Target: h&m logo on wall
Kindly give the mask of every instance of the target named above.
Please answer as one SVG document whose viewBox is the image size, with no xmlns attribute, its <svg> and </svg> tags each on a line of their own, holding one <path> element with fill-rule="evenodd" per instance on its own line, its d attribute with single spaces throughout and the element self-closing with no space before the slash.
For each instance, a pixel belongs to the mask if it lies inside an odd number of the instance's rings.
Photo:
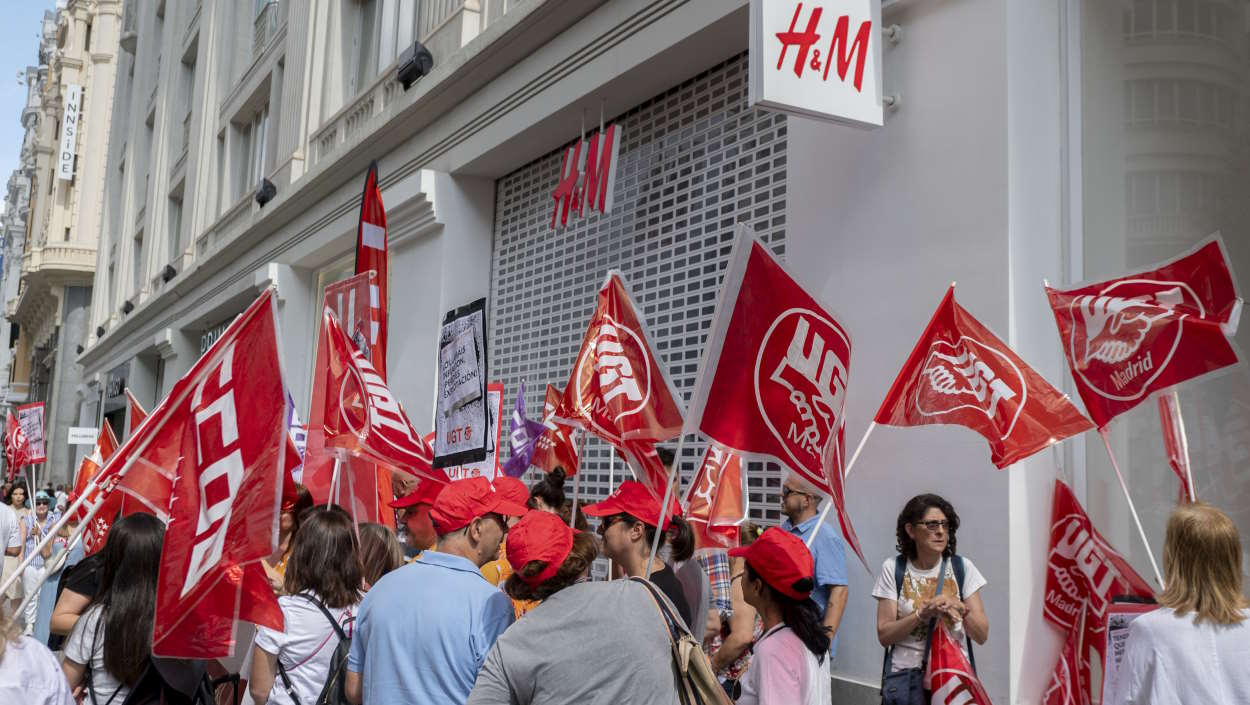
<svg viewBox="0 0 1250 705">
<path fill-rule="evenodd" d="M 570 213 L 582 218 L 587 205 L 605 215 L 612 211 L 619 151 L 620 131 L 618 124 L 610 124 L 587 139 L 581 139 L 565 149 L 559 181 L 552 195 L 554 202 L 552 220 L 552 229 L 562 229 L 567 227 Z"/>
<path fill-rule="evenodd" d="M 880 0 L 753 0 L 751 6 L 750 45 L 750 105 L 862 127 L 877 127 L 883 124 L 881 61 Z"/>
</svg>

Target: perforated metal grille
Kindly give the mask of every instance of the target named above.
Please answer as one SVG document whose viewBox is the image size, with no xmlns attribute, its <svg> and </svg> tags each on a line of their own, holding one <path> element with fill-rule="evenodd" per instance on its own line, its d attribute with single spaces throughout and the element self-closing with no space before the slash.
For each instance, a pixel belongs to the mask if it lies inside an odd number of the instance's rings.
<svg viewBox="0 0 1250 705">
<path fill-rule="evenodd" d="M 589 214 L 558 233 L 551 228 L 554 189 L 558 180 L 564 147 L 497 181 L 490 307 L 490 375 L 506 384 L 506 405 L 512 404 L 521 380 L 526 382 L 526 408 L 531 418 L 540 416 L 546 383 L 565 385 L 607 270 L 622 270 L 650 327 L 652 341 L 678 390 L 688 399 L 696 379 L 697 369 L 731 247 L 736 222 L 746 222 L 780 255 L 785 255 L 786 121 L 783 115 L 747 109 L 748 72 L 745 53 L 689 80 L 615 119 L 622 132 L 613 212 L 606 216 Z M 611 447 L 591 437 L 583 451 L 579 495 L 585 503 L 603 498 L 630 472 L 619 458 L 610 484 Z M 748 471 L 752 517 L 770 523 L 778 520 L 780 469 L 754 464 Z M 706 446 L 688 437 L 682 460 L 683 485 L 689 481 Z"/>
</svg>

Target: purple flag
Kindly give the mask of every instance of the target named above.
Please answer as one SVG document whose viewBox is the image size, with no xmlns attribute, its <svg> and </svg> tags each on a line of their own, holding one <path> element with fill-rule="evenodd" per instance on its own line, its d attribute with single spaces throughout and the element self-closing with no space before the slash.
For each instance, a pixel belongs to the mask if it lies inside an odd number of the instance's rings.
<svg viewBox="0 0 1250 705">
<path fill-rule="evenodd" d="M 510 439 L 511 455 L 503 466 L 504 473 L 511 477 L 518 478 L 524 474 L 529 467 L 538 437 L 547 429 L 541 422 L 528 420 L 525 416 L 524 403 L 524 382 L 521 382 L 510 424 Z"/>
</svg>

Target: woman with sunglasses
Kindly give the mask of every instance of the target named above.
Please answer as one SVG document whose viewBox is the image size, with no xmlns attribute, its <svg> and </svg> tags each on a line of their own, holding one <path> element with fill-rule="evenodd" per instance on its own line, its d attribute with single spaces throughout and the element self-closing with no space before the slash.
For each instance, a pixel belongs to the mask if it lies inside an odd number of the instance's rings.
<svg viewBox="0 0 1250 705">
<path fill-rule="evenodd" d="M 896 534 L 898 555 L 885 560 L 872 592 L 878 603 L 877 628 L 879 642 L 887 648 L 889 672 L 923 667 L 930 623 L 941 617 L 952 637 L 970 658 L 969 637 L 982 645 L 988 639 L 988 623 L 979 592 L 987 582 L 970 560 L 956 554 L 956 534 L 960 520 L 951 504 L 936 494 L 920 494 L 907 502 L 897 519 Z"/>
</svg>

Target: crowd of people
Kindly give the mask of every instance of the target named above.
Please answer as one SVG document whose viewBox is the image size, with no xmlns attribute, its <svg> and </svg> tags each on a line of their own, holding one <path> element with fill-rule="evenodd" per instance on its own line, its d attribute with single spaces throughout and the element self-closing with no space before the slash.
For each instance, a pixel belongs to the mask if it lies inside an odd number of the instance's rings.
<svg viewBox="0 0 1250 705">
<path fill-rule="evenodd" d="M 775 705 L 824 705 L 831 702 L 830 668 L 848 595 L 845 550 L 835 530 L 818 531 L 821 496 L 792 476 L 782 487 L 782 525 L 763 530 L 744 524 L 737 547 L 714 545 L 673 504 L 666 513 L 645 486 L 627 479 L 605 500 L 579 507 L 564 494 L 564 473 L 557 470 L 529 487 L 514 478 L 470 478 L 435 487 L 421 483 L 394 502 L 401 530 L 356 521 L 338 506 L 316 505 L 303 487 L 283 498 L 278 550 L 264 562 L 284 618 L 284 630 L 256 627 L 238 671 L 242 702 L 305 705 L 322 702 L 443 704 L 684 703 L 687 692 L 700 692 L 706 702 Z M 49 590 L 48 610 L 14 612 L 26 595 L 8 595 L 0 619 L 0 702 L 108 705 L 147 702 L 193 702 L 168 698 L 170 690 L 221 671 L 221 664 L 174 662 L 152 656 L 153 621 L 164 526 L 155 516 L 136 512 L 115 522 L 101 551 L 63 567 L 54 560 L 71 552 L 62 546 L 35 570 L 64 572 Z M 1131 702 L 1198 702 L 1182 689 L 1202 688 L 1202 702 L 1250 702 L 1250 607 L 1242 594 L 1241 541 L 1231 520 L 1216 508 L 1200 503 L 1180 506 L 1170 519 L 1164 555 L 1167 589 L 1159 595 L 1160 609 L 1133 623 L 1124 660 Z M 991 631 L 980 594 L 988 583 L 970 559 L 955 552 L 959 518 L 950 501 L 924 493 L 906 502 L 896 521 L 897 554 L 884 559 L 872 590 L 886 673 L 924 667 L 931 629 L 946 629 L 974 665 L 973 644 L 985 644 Z M 23 485 L 8 489 L 0 520 L 7 561 L 31 550 L 55 513 L 56 495 L 39 492 L 29 508 Z M 592 565 L 602 556 L 611 566 L 607 580 L 592 580 Z"/>
</svg>

